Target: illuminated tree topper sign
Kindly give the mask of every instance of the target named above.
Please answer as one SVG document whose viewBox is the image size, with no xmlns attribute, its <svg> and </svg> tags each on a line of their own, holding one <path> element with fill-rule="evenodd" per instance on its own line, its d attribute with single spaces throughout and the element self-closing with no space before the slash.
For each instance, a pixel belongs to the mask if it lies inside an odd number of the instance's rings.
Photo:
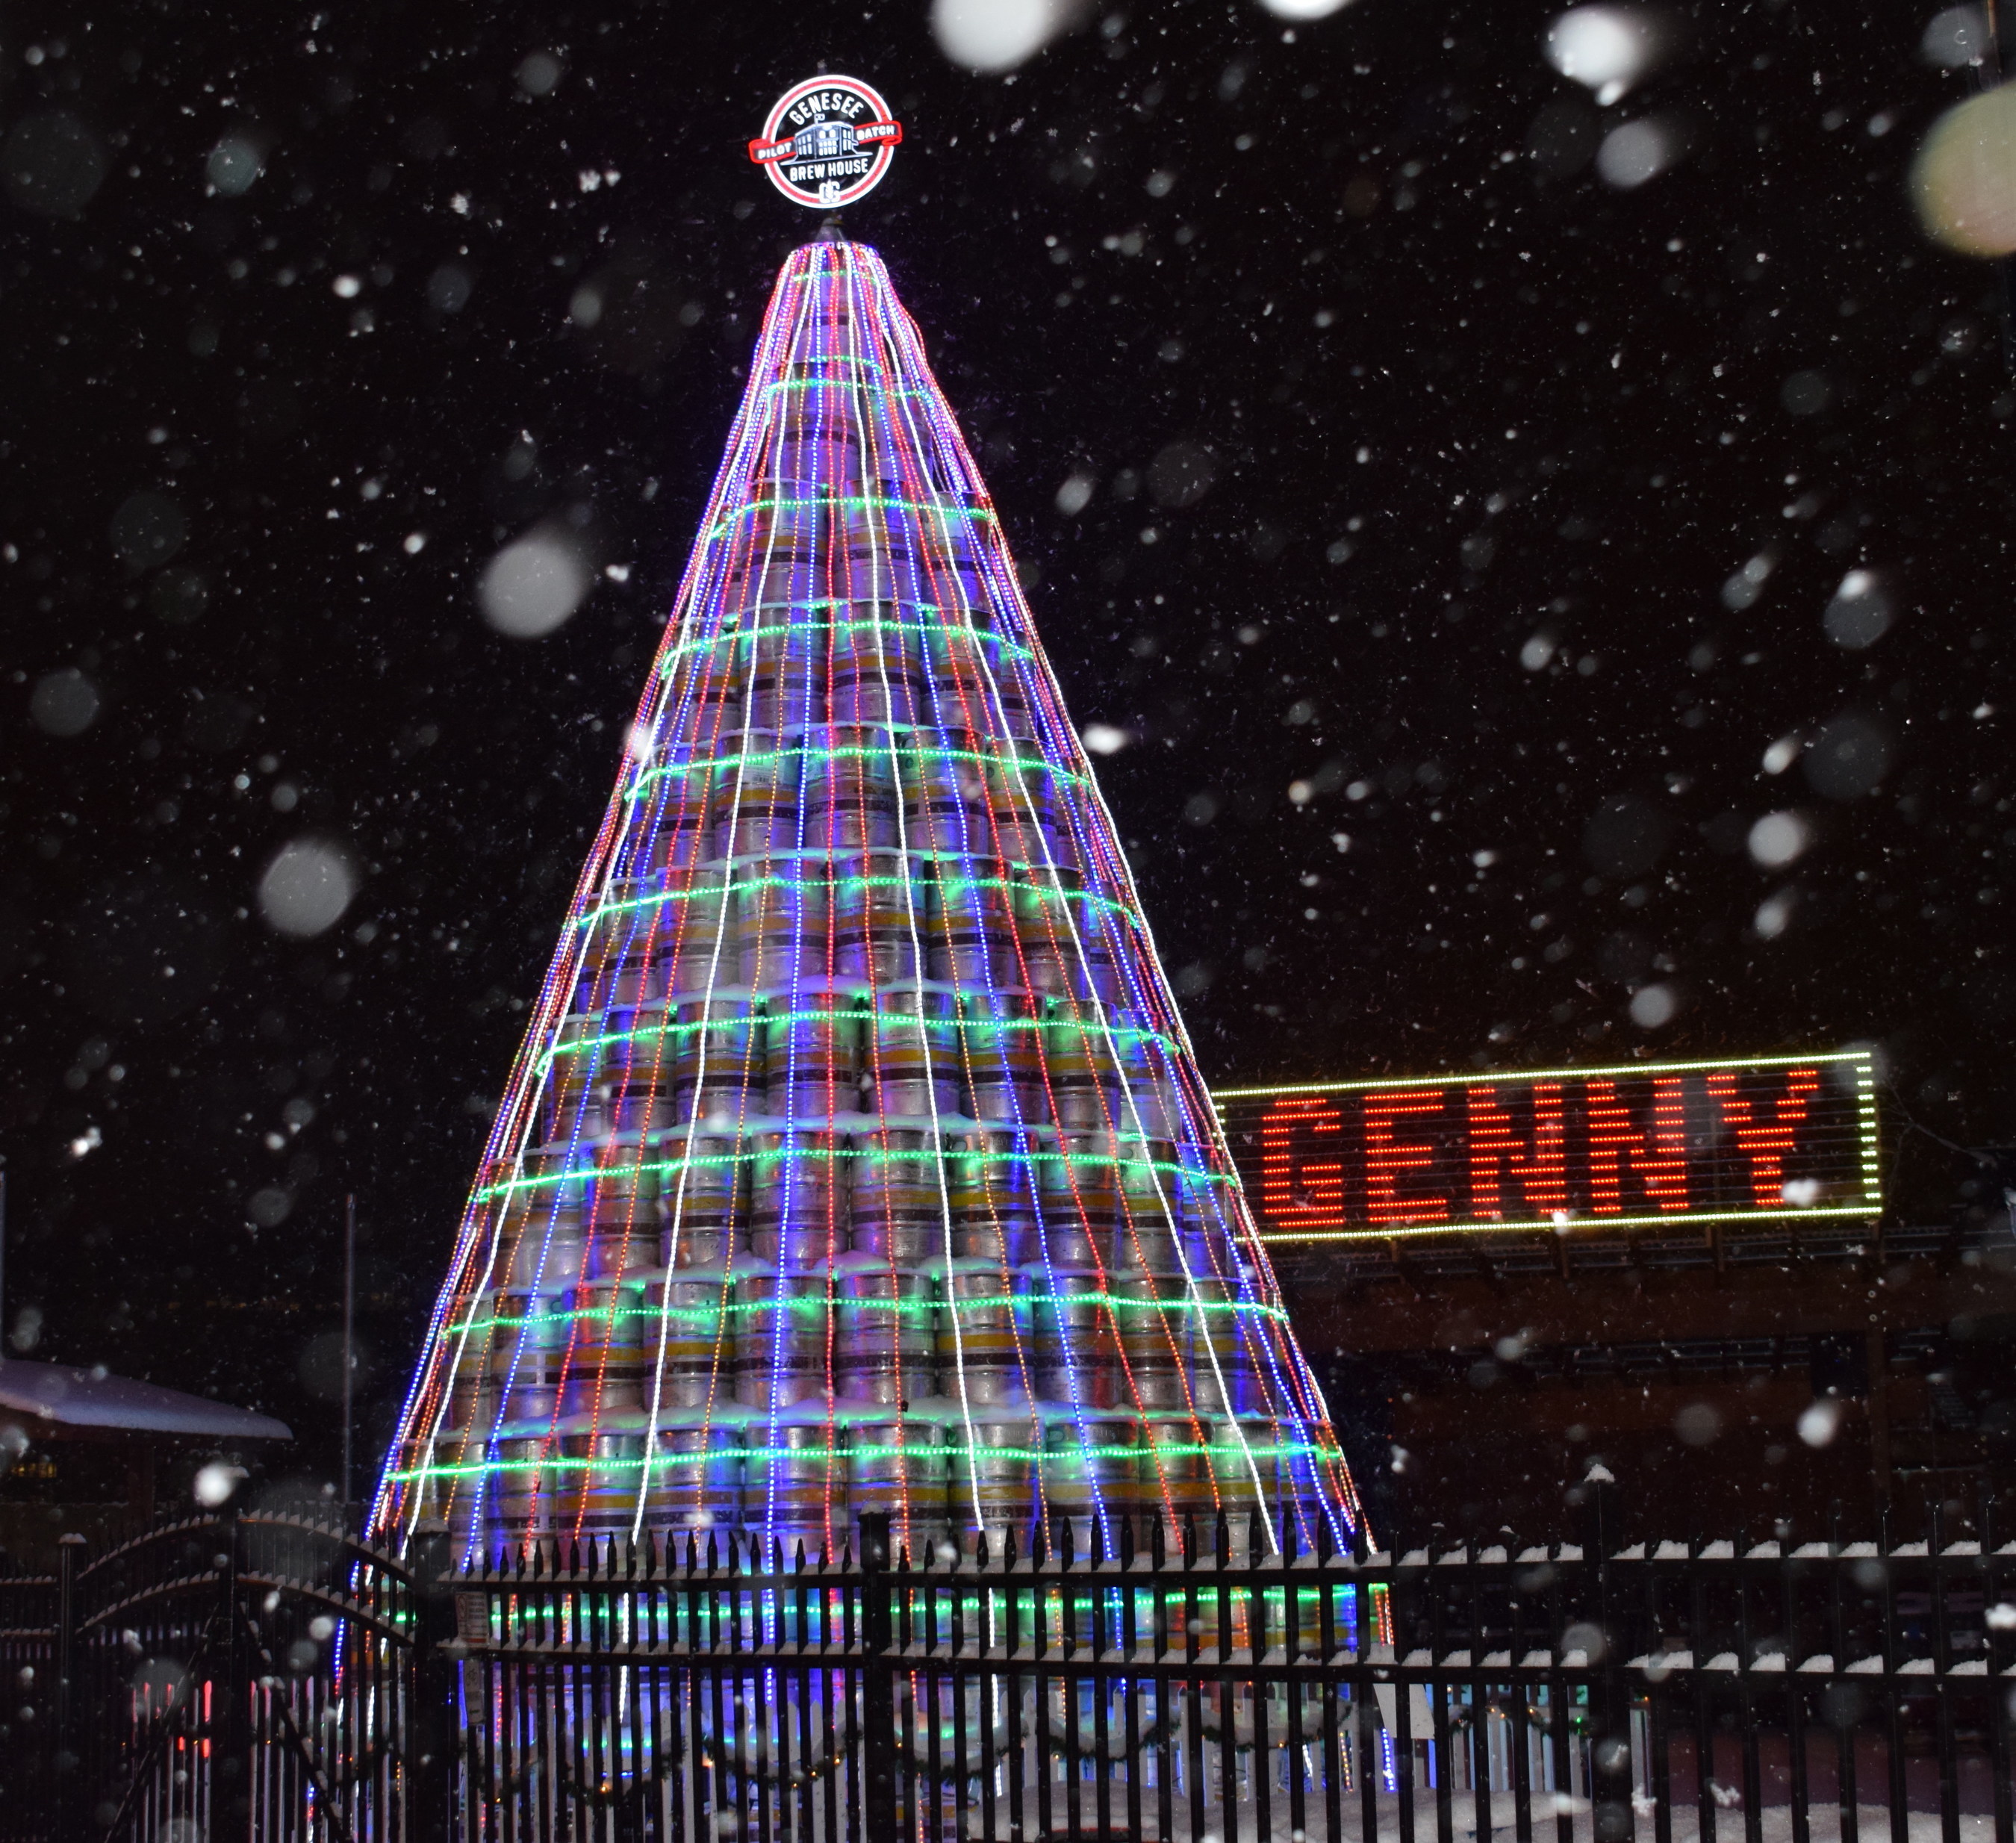
<svg viewBox="0 0 2016 1843">
<path fill-rule="evenodd" d="M 1263 1238 L 1276 1243 L 1463 1232 L 1525 1232 L 1875 1215 L 1881 1208 L 1874 1067 L 1866 1051 L 1810 1056 L 1221 1090 L 1215 1097 Z"/>
<path fill-rule="evenodd" d="M 903 131 L 880 95 L 865 82 L 845 76 L 824 76 L 801 83 L 786 92 L 772 108 L 761 138 L 748 143 L 749 158 L 765 168 L 779 191 L 795 203 L 812 208 L 833 208 L 851 203 L 872 190 L 885 175 Z"/>
</svg>

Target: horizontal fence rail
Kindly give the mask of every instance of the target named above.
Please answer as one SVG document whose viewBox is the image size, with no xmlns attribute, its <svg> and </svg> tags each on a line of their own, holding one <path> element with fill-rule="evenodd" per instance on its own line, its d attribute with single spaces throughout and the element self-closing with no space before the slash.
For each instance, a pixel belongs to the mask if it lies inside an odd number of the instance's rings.
<svg viewBox="0 0 2016 1843">
<path fill-rule="evenodd" d="M 818 1559 L 722 1532 L 554 1550 L 457 1570 L 441 1532 L 393 1557 L 315 1524 L 247 1514 L 173 1524 L 90 1561 L 70 1542 L 55 1575 L 0 1575 L 0 1843 L 251 1843 L 252 1838 L 489 1843 L 864 1843 L 1114 1838 L 1220 1843 L 2013 1843 L 2009 1733 L 2016 1682 L 2016 1543 L 1999 1544 L 1988 1516 L 1962 1538 L 1615 1546 L 1613 1488 L 1598 1481 L 1581 1544 L 1431 1546 L 1346 1556 L 1295 1553 L 1291 1525 L 1235 1518 L 1075 1554 L 1070 1525 L 991 1554 L 977 1538 L 892 1554 L 886 1518 L 863 1517 L 858 1545 Z"/>
</svg>

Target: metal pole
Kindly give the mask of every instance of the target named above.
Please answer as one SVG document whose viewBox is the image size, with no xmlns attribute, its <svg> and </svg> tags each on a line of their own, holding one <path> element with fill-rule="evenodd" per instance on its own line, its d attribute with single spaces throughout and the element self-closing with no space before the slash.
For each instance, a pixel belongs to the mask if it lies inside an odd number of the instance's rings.
<svg viewBox="0 0 2016 1843">
<path fill-rule="evenodd" d="M 5 1314 L 5 1272 L 6 1198 L 6 1174 L 3 1165 L 0 1165 L 0 1360 L 5 1360 L 8 1345 Z"/>
<path fill-rule="evenodd" d="M 52 1765 L 56 1777 L 56 1833 L 61 1843 L 74 1843 L 85 1834 L 81 1818 L 82 1751 L 77 1729 L 79 1702 L 77 1679 L 80 1666 L 79 1632 L 76 1600 L 76 1579 L 84 1537 L 67 1532 L 59 1539 L 58 1553 L 58 1600 L 55 1733 Z"/>
<path fill-rule="evenodd" d="M 345 1527 L 348 1528 L 352 1502 L 355 1234 L 355 1193 L 346 1194 L 342 1336 L 340 1493 Z"/>
<path fill-rule="evenodd" d="M 460 1742 L 456 1719 L 456 1666 L 445 1646 L 456 1636 L 455 1607 L 448 1527 L 436 1519 L 418 1524 L 408 1557 L 417 1589 L 412 1659 L 414 1696 L 404 1814 L 408 1843 L 447 1843 L 454 1834 L 457 1754 Z"/>
<path fill-rule="evenodd" d="M 859 1517 L 862 1600 L 862 1834 L 867 1843 L 886 1843 L 902 1834 L 895 1725 L 894 1640 L 890 1569 L 891 1548 L 891 1517 L 887 1512 L 863 1512 Z"/>
</svg>

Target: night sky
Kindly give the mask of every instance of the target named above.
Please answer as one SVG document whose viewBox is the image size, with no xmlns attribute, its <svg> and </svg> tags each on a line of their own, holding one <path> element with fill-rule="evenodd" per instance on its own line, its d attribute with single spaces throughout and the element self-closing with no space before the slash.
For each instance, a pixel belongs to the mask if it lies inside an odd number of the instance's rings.
<svg viewBox="0 0 2016 1843">
<path fill-rule="evenodd" d="M 1292 29 L 1255 5 L 1161 3 L 1098 13 L 1010 77 L 974 75 L 941 54 L 922 5 L 216 9 L 159 0 L 113 11 L 19 5 L 0 52 L 7 385 L 0 412 L 0 1142 L 9 1181 L 5 1320 L 13 1353 L 111 1367 L 281 1413 L 304 1437 L 286 1464 L 327 1475 L 344 1196 L 358 1197 L 373 1437 L 382 1437 L 716 466 L 776 264 L 817 221 L 783 202 L 743 153 L 776 93 L 823 65 L 877 83 L 906 127 L 891 177 L 845 224 L 883 251 L 989 478 L 1072 711 L 1132 737 L 1100 768 L 1208 1077 L 1219 1082 L 1880 1044 L 1908 1207 L 1943 1209 L 1946 1150 L 2012 1136 L 2008 589 L 2011 397 L 1998 275 L 1925 239 L 1906 181 L 1923 130 L 1972 82 L 1920 56 L 1930 5 L 1715 5 L 1668 10 L 1666 61 L 1608 108 L 1544 59 L 1550 5 L 1374 1 Z M 486 626 L 473 585 L 500 545 L 549 521 L 571 524 L 605 573 L 571 622 L 529 642 Z M 304 941 L 274 932 L 256 895 L 274 853 L 306 837 L 348 853 L 359 885 L 339 924 Z M 1638 121 L 1677 160 L 1628 189 L 1593 164 L 1612 129 Z M 1766 814 L 1798 815 L 1760 837 L 1809 841 L 1795 862 L 1760 866 L 1745 842 Z"/>
</svg>

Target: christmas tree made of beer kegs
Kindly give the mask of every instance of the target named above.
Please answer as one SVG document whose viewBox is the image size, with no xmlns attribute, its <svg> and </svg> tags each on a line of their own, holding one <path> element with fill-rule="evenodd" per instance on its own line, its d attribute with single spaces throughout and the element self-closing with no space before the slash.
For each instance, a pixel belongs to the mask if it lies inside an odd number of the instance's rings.
<svg viewBox="0 0 2016 1843">
<path fill-rule="evenodd" d="M 1029 1532 L 1072 1518 L 1077 1548 L 1226 1511 L 1294 1521 L 1298 1547 L 1348 1545 L 1360 1511 L 1322 1399 L 1287 1320 L 1102 798 L 1036 636 L 985 485 L 876 251 L 836 239 L 799 248 L 778 278 L 722 465 L 597 837 L 491 1132 L 373 1514 L 381 1534 L 442 1517 L 466 1555 L 608 1534 L 654 1539 L 716 1525 L 837 1555 L 863 1510 L 887 1510 L 907 1544 Z"/>
</svg>

